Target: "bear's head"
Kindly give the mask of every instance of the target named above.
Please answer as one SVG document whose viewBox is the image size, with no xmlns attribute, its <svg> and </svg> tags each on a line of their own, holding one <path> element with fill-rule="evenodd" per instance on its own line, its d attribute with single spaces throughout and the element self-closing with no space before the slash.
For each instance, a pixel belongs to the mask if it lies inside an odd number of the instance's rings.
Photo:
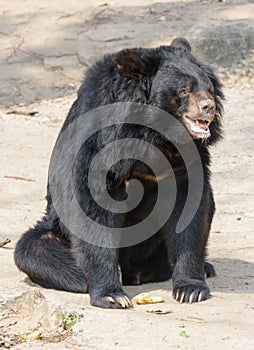
<svg viewBox="0 0 254 350">
<path fill-rule="evenodd" d="M 181 121 L 195 140 L 202 140 L 206 139 L 206 143 L 211 143 L 217 140 L 221 135 L 221 125 L 222 103 L 223 95 L 221 89 L 221 84 L 211 68 L 197 61 L 191 52 L 191 47 L 188 41 L 182 38 L 173 39 L 171 46 L 162 46 L 156 49 L 150 49 L 144 50 L 140 49 L 128 50 L 124 50 L 115 57 L 114 61 L 117 65 L 115 69 L 120 75 L 130 80 L 138 88 L 144 89 L 147 97 L 146 103 L 154 105 L 166 111 Z"/>
</svg>

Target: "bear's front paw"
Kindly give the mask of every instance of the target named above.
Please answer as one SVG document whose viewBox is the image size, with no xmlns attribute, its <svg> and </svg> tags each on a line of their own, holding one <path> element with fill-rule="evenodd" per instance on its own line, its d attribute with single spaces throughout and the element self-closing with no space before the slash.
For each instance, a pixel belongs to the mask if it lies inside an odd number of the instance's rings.
<svg viewBox="0 0 254 350">
<path fill-rule="evenodd" d="M 204 281 L 200 280 L 192 279 L 185 279 L 187 280 L 183 280 L 175 281 L 173 288 L 173 298 L 177 300 L 178 302 L 183 303 L 183 302 L 190 303 L 203 301 L 208 299 L 210 295 L 209 289 L 207 285 Z"/>
<path fill-rule="evenodd" d="M 120 292 L 116 293 L 109 293 L 106 295 L 101 296 L 101 295 L 93 297 L 91 295 L 90 300 L 91 305 L 98 307 L 104 308 L 119 309 L 123 309 L 132 307 L 133 305 L 129 297 L 123 292 Z"/>
</svg>

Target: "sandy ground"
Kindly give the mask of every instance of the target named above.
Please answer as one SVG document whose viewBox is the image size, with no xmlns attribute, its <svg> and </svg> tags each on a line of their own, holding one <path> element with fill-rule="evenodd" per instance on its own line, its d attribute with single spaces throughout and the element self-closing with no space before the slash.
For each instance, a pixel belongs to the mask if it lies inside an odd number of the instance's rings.
<svg viewBox="0 0 254 350">
<path fill-rule="evenodd" d="M 226 96 L 224 125 L 225 139 L 211 150 L 213 158 L 212 167 L 212 180 L 217 208 L 209 243 L 209 259 L 216 267 L 217 277 L 207 280 L 213 297 L 207 301 L 191 305 L 179 304 L 172 299 L 171 281 L 124 288 L 131 297 L 141 292 L 147 291 L 164 297 L 165 303 L 152 306 L 168 313 L 162 314 L 146 313 L 151 306 L 136 306 L 131 310 L 104 310 L 90 307 L 88 295 L 74 294 L 44 289 L 32 284 L 26 277 L 17 270 L 13 262 L 13 250 L 20 235 L 42 215 L 45 207 L 45 190 L 50 154 L 61 125 L 75 97 L 75 93 L 61 89 L 55 94 L 55 86 L 59 77 L 59 86 L 70 84 L 72 90 L 78 85 L 84 66 L 68 65 L 78 78 L 70 79 L 65 73 L 67 68 L 58 56 L 57 63 L 63 69 L 49 70 L 50 76 L 43 74 L 44 70 L 30 62 L 30 69 L 34 69 L 35 75 L 22 69 L 29 66 L 25 57 L 12 65 L 14 76 L 22 68 L 20 74 L 27 74 L 26 79 L 20 77 L 19 94 L 12 89 L 13 79 L 6 74 L 0 88 L 6 81 L 6 89 L 0 112 L 0 148 L 1 156 L 0 181 L 1 215 L 0 241 L 8 237 L 12 242 L 0 248 L 1 264 L 0 303 L 0 347 L 19 349 L 138 349 L 254 349 L 254 278 L 254 228 L 253 139 L 254 131 L 253 112 L 254 94 L 250 79 L 246 79 L 237 84 L 232 84 L 233 78 L 225 81 L 225 92 Z M 41 8 L 29 1 L 17 1 L 13 7 L 8 1 L 0 0 L 2 15 L 7 9 L 20 24 L 17 30 L 17 37 L 23 33 L 26 44 L 32 36 L 33 28 L 24 20 L 29 14 L 30 22 L 35 12 L 39 14 L 46 11 L 50 24 L 58 13 L 77 13 L 81 5 L 76 1 L 44 1 Z M 226 9 L 230 20 L 249 19 L 251 0 L 239 10 L 239 3 L 232 1 L 232 5 Z M 77 322 L 67 331 L 63 331 L 57 316 L 61 312 L 68 314 L 74 312 L 79 315 Z M 172 5 L 187 6 L 191 4 L 197 7 L 210 6 L 209 17 L 217 9 L 218 1 L 173 1 Z M 40 340 L 22 341 L 19 335 L 41 330 L 42 336 Z M 101 5 L 101 1 L 86 1 L 87 16 Z M 128 1 L 128 11 L 132 5 L 150 5 L 156 1 Z M 10 65 L 1 55 L 0 70 L 8 72 Z M 51 28 L 45 22 L 42 29 L 37 21 L 38 30 L 43 30 L 45 37 Z M 48 91 L 44 94 L 42 84 L 47 84 L 53 98 L 47 99 Z M 39 50 L 40 44 L 38 38 L 29 44 Z M 122 47 L 113 40 L 106 49 Z M 114 9 L 125 2 L 109 2 Z M 72 22 L 72 28 L 80 29 L 80 21 Z M 11 47 L 13 37 L 11 33 L 5 37 Z M 98 54 L 99 40 L 95 38 L 93 44 Z M 148 44 L 148 37 L 134 38 Z M 30 82 L 34 89 L 25 91 Z M 34 116 L 23 114 L 37 112 Z M 19 105 L 13 106 L 13 98 Z M 95 25 L 89 29 L 96 31 Z M 166 1 L 159 6 L 168 5 Z M 14 52 L 19 55 L 24 52 Z"/>
</svg>

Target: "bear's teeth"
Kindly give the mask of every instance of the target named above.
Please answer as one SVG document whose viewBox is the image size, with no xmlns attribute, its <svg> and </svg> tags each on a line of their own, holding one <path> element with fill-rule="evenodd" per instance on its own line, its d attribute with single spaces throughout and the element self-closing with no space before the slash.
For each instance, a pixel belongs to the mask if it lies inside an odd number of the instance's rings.
<svg viewBox="0 0 254 350">
<path fill-rule="evenodd" d="M 189 118 L 186 115 L 185 119 L 188 123 L 192 131 L 196 133 L 200 133 L 204 134 L 204 133 L 208 135 L 209 134 L 210 134 L 209 126 L 209 122 L 200 120 L 193 120 Z"/>
</svg>

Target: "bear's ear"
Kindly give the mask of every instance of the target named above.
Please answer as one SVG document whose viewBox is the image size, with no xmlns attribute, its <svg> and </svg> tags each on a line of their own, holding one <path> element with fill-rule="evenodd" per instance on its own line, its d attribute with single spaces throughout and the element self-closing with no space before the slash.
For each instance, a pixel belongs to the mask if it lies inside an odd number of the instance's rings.
<svg viewBox="0 0 254 350">
<path fill-rule="evenodd" d="M 142 60 L 141 60 L 140 56 L 137 52 L 133 51 L 122 51 L 114 57 L 113 56 L 113 61 L 116 65 L 115 70 L 117 73 L 124 77 L 127 77 L 132 79 L 139 80 L 142 76 L 146 75 L 146 66 Z"/>
<path fill-rule="evenodd" d="M 180 37 L 178 38 L 176 38 L 172 41 L 171 46 L 178 48 L 181 48 L 187 51 L 191 52 L 191 47 L 190 43 L 184 38 Z"/>
</svg>

